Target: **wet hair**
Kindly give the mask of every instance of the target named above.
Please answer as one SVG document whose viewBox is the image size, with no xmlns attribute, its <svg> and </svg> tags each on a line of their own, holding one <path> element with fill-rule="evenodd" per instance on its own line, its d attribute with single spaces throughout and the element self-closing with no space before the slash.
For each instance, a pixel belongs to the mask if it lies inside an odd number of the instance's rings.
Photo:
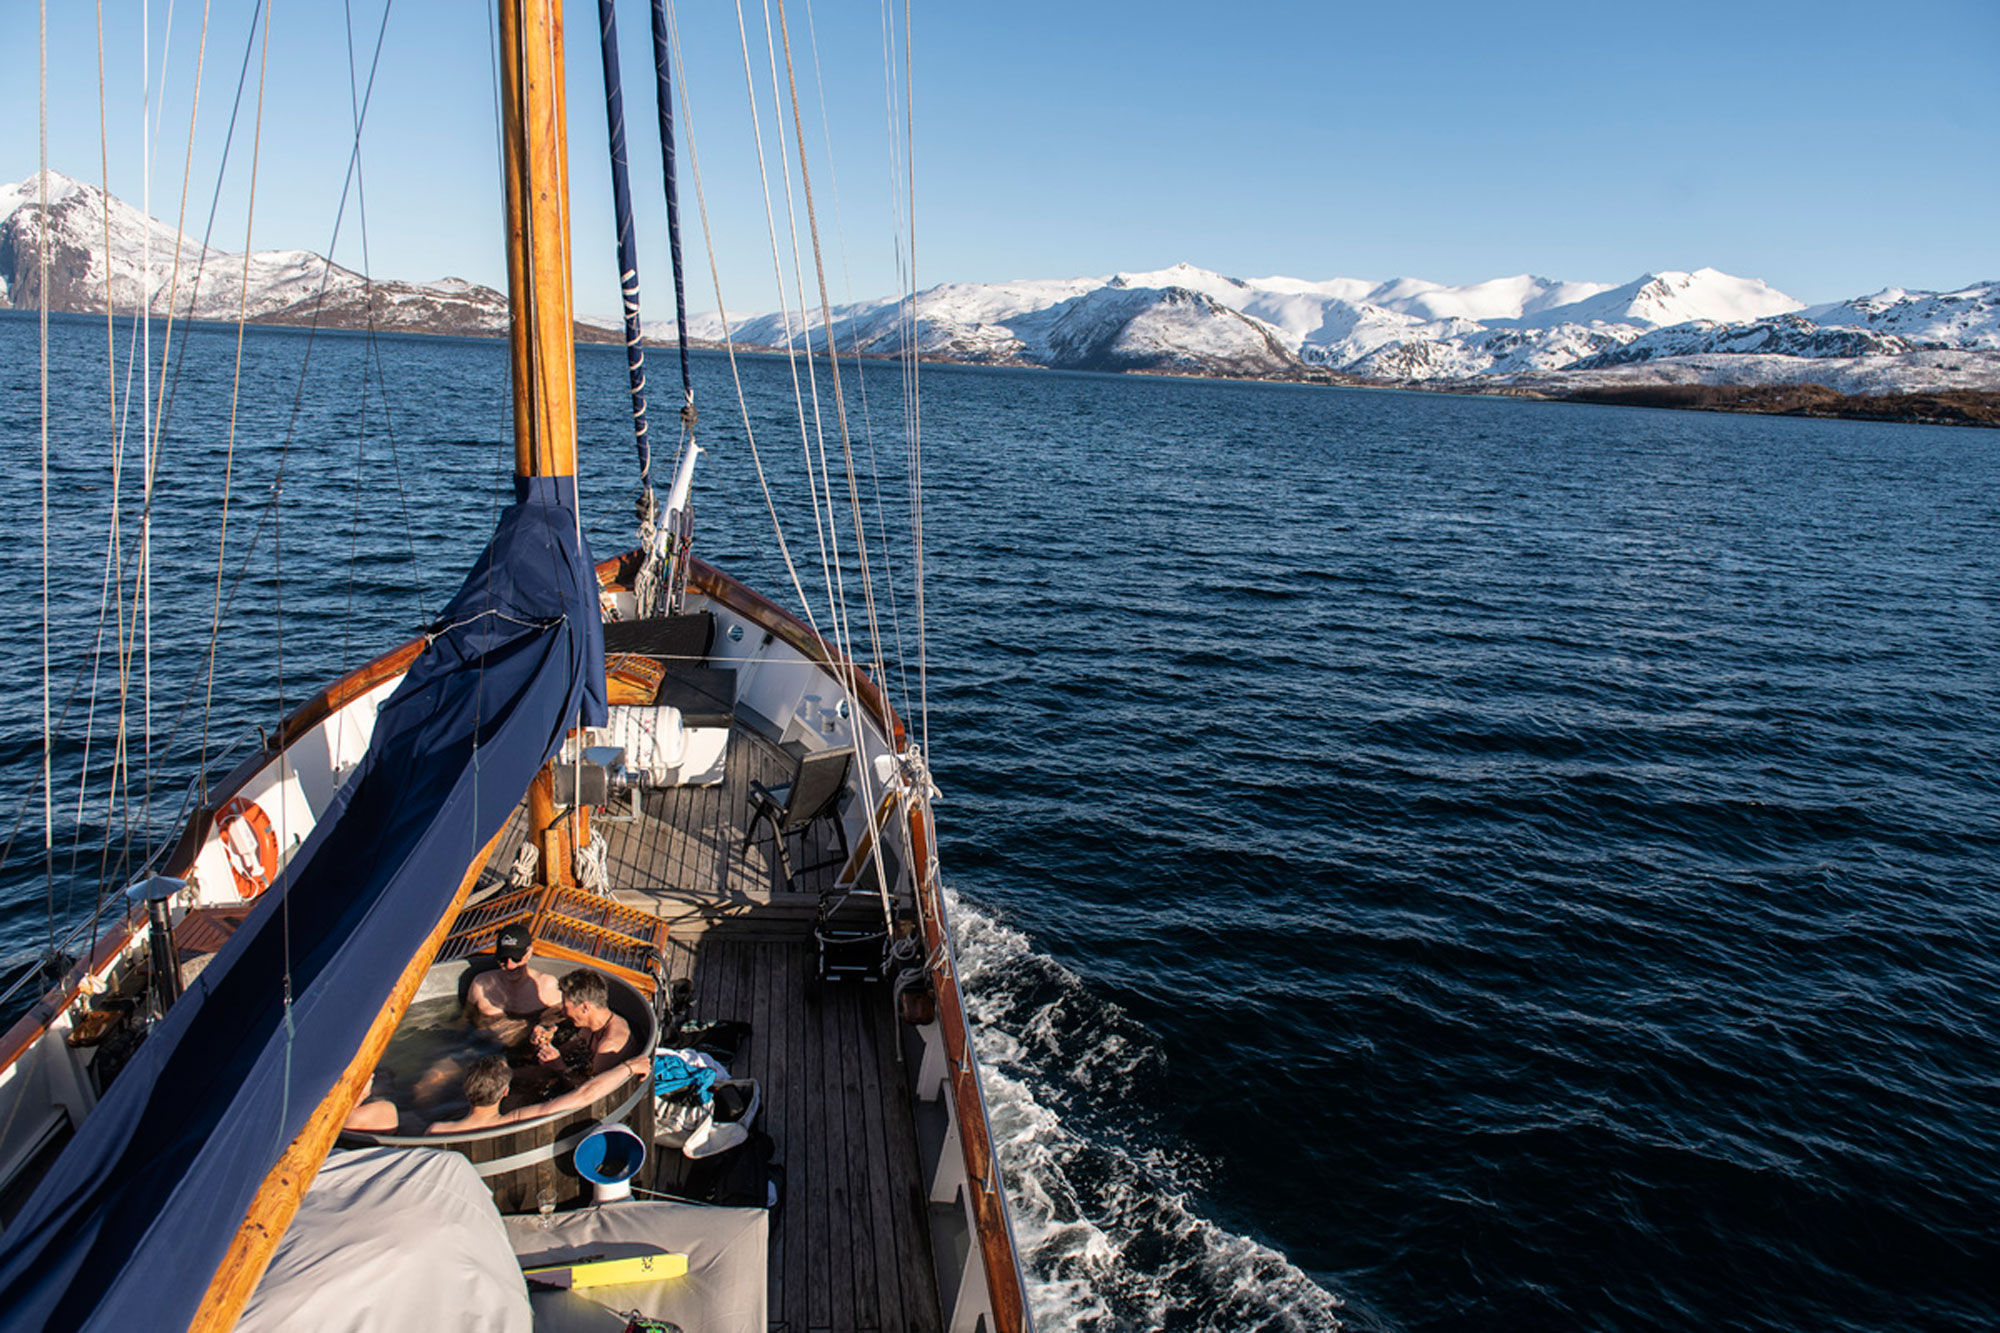
<svg viewBox="0 0 2000 1333">
<path fill-rule="evenodd" d="M 608 1007 L 609 994 L 607 985 L 602 975 L 588 969 L 578 968 L 566 974 L 559 983 L 561 997 L 564 1002 L 600 1007 Z"/>
<path fill-rule="evenodd" d="M 498 1105 L 508 1093 L 511 1082 L 511 1070 L 504 1056 L 494 1055 L 475 1061 L 469 1068 L 464 1079 L 464 1094 L 469 1104 L 475 1107 Z"/>
</svg>

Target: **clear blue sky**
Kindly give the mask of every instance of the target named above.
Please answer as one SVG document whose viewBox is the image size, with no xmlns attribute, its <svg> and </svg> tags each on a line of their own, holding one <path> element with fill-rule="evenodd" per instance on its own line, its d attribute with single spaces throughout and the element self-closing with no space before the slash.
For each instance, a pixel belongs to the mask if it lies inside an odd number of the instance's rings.
<svg viewBox="0 0 2000 1333">
<path fill-rule="evenodd" d="M 2000 2 L 1943 0 L 1609 4 L 1091 3 L 920 4 L 915 19 L 919 281 L 1075 276 L 1189 263 L 1240 276 L 1426 278 L 1454 284 L 1519 273 L 1618 283 L 1652 269 L 1715 266 L 1819 303 L 1895 285 L 1933 289 L 2000 277 Z M 502 281 L 487 0 L 397 0 L 363 140 L 370 267 L 381 276 Z M 253 244 L 326 251 L 352 134 L 344 6 L 329 0 L 276 0 Z M 836 153 L 829 168 L 811 76 L 801 73 L 835 299 L 896 291 L 879 9 L 824 2 L 812 13 Z M 773 308 L 771 265 L 733 8 L 706 0 L 681 6 L 698 140 L 729 306 L 742 311 Z M 581 313 L 616 313 L 594 4 L 571 2 L 569 44 L 578 302 Z M 51 3 L 51 165 L 95 183 L 100 152 L 94 7 Z M 619 0 L 649 319 L 670 314 L 645 3 Z M 201 7 L 180 0 L 163 75 L 167 4 L 154 2 L 151 35 L 163 114 L 153 171 L 153 212 L 172 220 L 178 198 Z M 213 0 L 187 228 L 201 234 L 248 31 L 250 0 Z M 111 189 L 135 205 L 141 197 L 141 12 L 136 0 L 105 0 Z M 9 47 L 0 99 L 0 179 L 21 180 L 36 166 L 35 4 L 3 0 Z M 241 248 L 255 62 L 214 243 Z M 383 13 L 381 0 L 351 0 L 363 75 Z M 336 258 L 361 267 L 359 216 L 350 210 Z M 716 304 L 695 230 L 693 306 Z M 795 47 L 804 61 L 808 10 L 788 0 Z M 775 173 L 775 111 L 766 86 L 760 111 Z M 764 63 L 761 9 L 746 6 L 755 58 Z"/>
</svg>

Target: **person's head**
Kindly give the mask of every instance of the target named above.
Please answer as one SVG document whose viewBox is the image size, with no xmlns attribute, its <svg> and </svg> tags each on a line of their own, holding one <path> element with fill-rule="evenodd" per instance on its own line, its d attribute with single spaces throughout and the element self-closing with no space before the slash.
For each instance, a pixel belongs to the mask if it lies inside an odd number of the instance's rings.
<svg viewBox="0 0 2000 1333">
<path fill-rule="evenodd" d="M 468 1103 L 475 1108 L 497 1107 L 508 1093 L 511 1080 L 511 1070 L 505 1056 L 493 1055 L 476 1060 L 468 1069 L 464 1078 L 464 1094 Z"/>
<path fill-rule="evenodd" d="M 608 1009 L 608 987 L 602 975 L 588 969 L 578 968 L 565 975 L 560 982 L 560 992 L 565 1014 L 571 1021 L 583 1026 L 596 1026 L 592 1021 Z"/>
<path fill-rule="evenodd" d="M 515 923 L 503 927 L 497 934 L 494 949 L 494 956 L 501 970 L 511 972 L 525 968 L 533 946 L 532 938 L 525 924 Z"/>
</svg>

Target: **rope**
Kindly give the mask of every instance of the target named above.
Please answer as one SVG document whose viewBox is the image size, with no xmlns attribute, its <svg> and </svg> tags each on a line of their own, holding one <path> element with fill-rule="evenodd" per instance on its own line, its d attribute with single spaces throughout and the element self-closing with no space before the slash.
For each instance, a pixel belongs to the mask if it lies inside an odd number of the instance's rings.
<svg viewBox="0 0 2000 1333">
<path fill-rule="evenodd" d="M 770 197 L 767 161 L 764 154 L 760 117 L 757 108 L 757 92 L 750 62 L 746 25 L 743 18 L 741 0 L 737 0 L 736 9 L 741 49 L 752 117 L 753 135 L 757 143 L 760 174 L 777 290 L 786 337 L 786 352 L 800 428 L 808 483 L 813 496 L 813 513 L 822 574 L 831 589 L 830 567 L 823 518 L 819 508 L 819 486 L 812 459 L 803 392 L 800 386 L 790 304 L 786 295 L 782 256 L 779 247 Z M 781 129 L 778 141 L 790 212 L 789 163 Z M 818 625 L 810 604 L 801 590 L 801 602 L 809 624 L 818 632 Z M 817 417 L 817 383 L 812 387 L 815 421 Z M 772 66 L 775 99 L 775 59 L 773 55 Z M 802 309 L 800 319 L 802 329 L 805 317 Z M 798 267 L 795 248 L 795 272 Z M 769 27 L 767 18 L 767 49 Z"/>
<path fill-rule="evenodd" d="M 875 534 L 889 587 L 894 590 L 894 569 L 882 505 L 879 467 L 874 448 L 865 367 L 860 358 L 861 339 L 858 321 L 848 320 L 861 408 L 863 447 L 868 457 L 870 489 L 875 504 L 876 526 Z M 807 31 L 829 180 L 834 198 L 835 235 L 840 239 L 843 277 L 849 291 L 853 287 L 847 255 L 830 126 L 812 11 L 808 2 Z M 863 578 L 871 660 L 877 680 L 886 683 L 889 676 L 878 605 L 871 582 Z M 902 656 L 900 624 L 892 594 L 889 603 L 891 628 L 896 640 L 898 663 Z M 866 532 L 856 530 L 865 576 L 869 562 Z M 903 689 L 905 711 L 909 705 L 906 680 Z M 827 333 L 829 347 L 835 341 L 831 326 Z"/>
<path fill-rule="evenodd" d="M 799 148 L 801 184 L 810 232 L 835 403 L 835 416 L 840 436 L 851 518 L 856 537 L 857 555 L 871 630 L 876 622 L 872 577 L 868 557 L 851 438 L 849 433 L 836 343 L 832 335 L 833 323 L 821 241 L 814 204 L 784 0 L 776 0 L 794 127 Z M 851 630 L 846 619 L 843 592 L 837 624 L 843 641 L 841 676 L 849 698 L 859 697 Z M 893 926 L 893 909 L 881 849 L 881 838 L 871 840 L 870 853 L 875 869 L 885 925 Z M 872 774 L 864 764 L 858 781 L 865 809 L 873 809 Z"/>
<path fill-rule="evenodd" d="M 112 301 L 110 265 L 105 266 L 105 297 L 107 356 L 108 429 L 111 437 L 112 492 L 107 536 L 105 586 L 100 605 L 97 651 L 101 653 L 105 615 L 115 606 L 118 626 L 118 652 L 121 669 L 120 746 L 115 750 L 108 785 L 105 837 L 100 855 L 100 888 L 102 884 L 102 865 L 108 860 L 110 831 L 117 799 L 123 736 L 123 648 L 122 571 L 118 575 L 115 596 L 112 590 L 112 575 L 119 570 L 119 511 L 123 432 L 119 418 L 115 308 Z M 106 115 L 102 0 L 97 0 L 96 15 L 101 177 L 104 206 L 102 215 L 104 252 L 110 254 L 109 178 L 108 173 L 108 121 Z M 94 730 L 96 695 L 96 658 L 93 665 L 93 679 L 87 736 Z M 98 913 L 93 913 L 91 946 L 94 953 Z M 86 742 L 83 782 L 87 782 L 88 746 Z M 79 816 L 83 806 L 85 792 L 79 784 Z M 82 825 L 79 817 L 79 843 Z"/>
<path fill-rule="evenodd" d="M 139 574 L 134 593 L 141 625 L 140 644 L 142 675 L 141 702 L 142 820 L 152 775 L 151 698 L 151 598 L 150 559 L 151 511 L 157 468 L 151 412 L 152 382 L 151 339 L 154 298 L 152 259 L 152 227 L 144 231 L 141 327 L 145 357 L 141 367 L 142 457 L 143 499 L 140 520 Z M 150 0 L 142 0 L 143 74 L 146 139 L 153 136 L 152 66 L 150 59 Z M 143 214 L 150 220 L 153 146 L 142 141 Z M 131 832 L 128 824 L 125 841 L 127 864 L 130 858 Z M 171 40 L 171 18 L 166 39 Z M 150 829 L 145 830 L 150 849 Z M 162 74 L 166 71 L 163 51 Z"/>
<path fill-rule="evenodd" d="M 610 883 L 606 867 L 608 851 L 607 843 L 601 831 L 594 829 L 588 844 L 576 848 L 574 855 L 574 872 L 579 883 L 588 891 L 599 896 L 607 896 L 610 892 Z"/>
<path fill-rule="evenodd" d="M 110 409 L 112 487 L 109 532 L 107 538 L 107 564 L 117 574 L 108 608 L 117 619 L 115 650 L 118 667 L 118 716 L 100 856 L 100 883 L 108 878 L 115 814 L 122 793 L 129 809 L 128 765 L 126 721 L 129 692 L 129 645 L 124 598 L 122 507 L 123 454 L 127 422 L 121 406 L 117 378 L 117 347 L 110 270 L 107 264 L 105 287 Z M 97 27 L 104 246 L 110 253 L 110 230 L 108 156 L 108 120 L 105 114 L 102 0 L 98 0 Z M 129 403 L 132 358 L 127 358 L 125 402 Z M 94 923 L 92 945 L 96 943 Z"/>
<path fill-rule="evenodd" d="M 47 944 L 52 958 L 55 951 L 53 858 L 53 813 L 49 585 L 50 581 L 49 514 L 49 281 L 47 39 L 47 0 L 40 0 L 38 37 L 39 67 L 38 281 L 39 292 L 40 497 L 41 593 L 42 776 L 44 815 L 43 839 Z"/>
<path fill-rule="evenodd" d="M 209 3 L 205 0 L 199 40 L 194 92 L 190 110 L 187 150 L 184 159 L 183 179 L 175 229 L 176 233 L 168 291 L 166 340 L 160 360 L 160 378 L 163 387 L 155 417 L 153 432 L 156 441 L 163 432 L 168 399 L 165 389 L 167 364 L 173 344 L 174 318 L 178 303 L 178 290 L 187 198 L 191 179 L 192 160 L 202 81 L 205 65 L 206 40 L 210 14 Z M 191 295 L 187 320 L 193 318 L 193 299 Z"/>
<path fill-rule="evenodd" d="M 807 478 L 813 497 L 816 532 L 819 536 L 821 571 L 829 602 L 829 616 L 836 642 L 844 654 L 847 650 L 844 616 L 845 592 L 841 576 L 842 564 L 830 469 L 826 464 L 824 431 L 818 388 L 818 373 L 812 359 L 811 333 L 803 280 L 804 268 L 799 249 L 799 235 L 789 167 L 789 154 L 783 133 L 784 105 L 779 84 L 774 34 L 767 0 L 763 10 L 774 106 L 778 123 L 778 137 L 792 255 L 792 270 L 799 300 L 800 329 L 804 339 L 812 413 L 809 433 L 801 405 L 800 420 Z M 796 374 L 796 350 L 787 324 L 787 354 Z M 836 394 L 839 388 L 839 369 L 836 361 L 832 368 Z M 800 169 L 805 172 L 803 140 L 800 142 Z M 827 324 L 825 337 L 830 341 L 832 328 Z M 817 463 L 812 452 L 817 444 Z"/>
<path fill-rule="evenodd" d="M 382 387 L 381 409 L 392 462 L 392 473 L 404 525 L 418 624 L 429 620 L 425 607 L 423 568 L 416 555 L 408 494 L 403 482 L 378 334 L 373 304 L 372 269 L 365 198 L 365 175 L 357 158 L 355 181 L 363 266 L 361 271 L 367 328 L 361 379 L 361 401 L 357 427 L 356 466 L 348 575 L 348 599 L 343 618 L 342 656 L 347 661 L 351 632 L 366 447 L 368 370 L 372 362 L 377 382 Z M 350 57 L 350 108 L 354 131 L 358 139 L 361 129 L 359 91 L 355 79 L 351 3 L 343 3 L 344 18 Z"/>
<path fill-rule="evenodd" d="M 755 440 L 725 302 L 722 295 L 712 229 L 706 207 L 705 192 L 694 131 L 685 61 L 681 55 L 676 13 L 670 6 L 668 13 L 669 34 L 675 58 L 683 72 L 680 91 L 681 111 L 686 124 L 690 164 L 696 187 L 698 205 L 723 339 L 748 448 L 772 525 L 779 552 L 809 625 L 813 625 L 811 610 L 789 548 Z M 760 167 L 762 160 L 761 137 L 759 141 Z"/>
<path fill-rule="evenodd" d="M 906 184 L 908 195 L 907 223 L 909 228 L 908 317 L 907 332 L 902 342 L 908 387 L 906 425 L 910 454 L 910 481 L 914 570 L 913 585 L 917 623 L 920 747 L 928 755 L 927 626 L 925 616 L 924 537 L 923 526 L 920 375 L 917 347 L 918 318 L 917 301 L 918 290 L 914 103 L 913 43 L 910 7 L 906 0 L 904 11 L 904 65 Z"/>
<path fill-rule="evenodd" d="M 161 391 L 149 431 L 146 495 L 143 512 L 142 565 L 147 607 L 145 691 L 146 727 L 146 762 L 140 821 L 147 831 L 146 845 L 149 855 L 152 850 L 151 800 L 155 783 L 153 765 L 150 653 L 151 600 L 150 525 L 169 394 L 166 390 L 167 365 L 172 353 L 186 209 L 205 60 L 210 5 L 204 1 L 189 125 L 168 290 L 167 322 L 159 365 Z M 150 330 L 152 304 L 150 263 L 147 272 L 147 325 Z M 167 46 L 171 43 L 173 5 L 169 2 Z M 162 104 L 165 100 L 166 50 L 163 46 Z M 187 318 L 192 320 L 193 306 L 191 298 Z M 156 149 L 158 124 L 154 128 Z"/>
<path fill-rule="evenodd" d="M 264 20 L 259 62 L 258 94 L 253 126 L 250 175 L 245 226 L 243 264 L 239 280 L 239 297 L 219 530 L 214 606 L 209 639 L 200 755 L 204 776 L 207 762 L 209 722 L 212 715 L 215 670 L 224 604 L 223 588 L 228 522 L 231 499 L 247 315 L 248 274 L 254 227 L 254 213 L 261 145 L 261 124 L 267 64 L 269 27 L 268 15 L 261 6 L 252 15 L 252 36 L 256 36 L 260 14 Z"/>
</svg>

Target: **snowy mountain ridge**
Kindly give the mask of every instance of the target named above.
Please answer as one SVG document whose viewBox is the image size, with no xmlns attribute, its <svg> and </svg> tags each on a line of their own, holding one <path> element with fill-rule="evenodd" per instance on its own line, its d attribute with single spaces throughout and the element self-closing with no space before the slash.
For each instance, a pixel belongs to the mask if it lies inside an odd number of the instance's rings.
<svg viewBox="0 0 2000 1333">
<path fill-rule="evenodd" d="M 135 311 L 143 303 L 157 315 L 212 320 L 294 323 L 317 322 L 320 326 L 491 335 L 505 333 L 507 301 L 498 291 L 454 278 L 427 285 L 368 279 L 306 250 L 276 250 L 239 254 L 208 247 L 89 185 L 50 171 L 47 228 L 44 236 L 36 177 L 0 187 L 0 308 L 37 306 L 40 302 L 40 265 L 44 245 L 48 253 L 50 309 L 71 312 L 102 312 L 108 299 L 113 309 Z"/>
<path fill-rule="evenodd" d="M 1923 384 L 2000 389 L 2000 283 L 1978 284 L 1949 294 L 1895 290 L 1814 309 L 1764 283 L 1708 269 L 1651 273 L 1622 285 L 1563 282 L 1527 274 L 1459 287 L 1413 279 L 1308 281 L 1282 277 L 1241 280 L 1181 263 L 1166 269 L 1090 278 L 940 285 L 917 295 L 914 340 L 921 355 L 984 363 L 1284 377 L 1318 370 L 1394 382 L 1498 380 L 1692 357 L 1743 355 L 1791 357 L 1820 364 L 1801 373 L 1809 379 L 1855 358 L 1891 359 L 1921 351 L 1955 350 L 1973 354 L 1953 362 L 1926 364 Z M 877 300 L 834 309 L 836 345 L 866 353 L 894 353 L 907 335 L 908 303 Z M 739 341 L 767 347 L 825 347 L 819 314 L 749 318 L 731 331 Z M 716 340 L 723 331 L 711 315 L 701 322 L 701 335 Z"/>
<path fill-rule="evenodd" d="M 1675 382 L 1725 383 L 1759 357 L 1756 377 L 1831 383 L 1839 375 L 1893 383 L 1900 365 L 1925 386 L 2000 389 L 2000 282 L 1978 283 L 1953 292 L 1885 291 L 1811 308 L 1766 284 L 1707 268 L 1649 273 L 1622 285 L 1566 281 L 1525 274 L 1457 286 L 1422 280 L 1235 278 L 1183 263 L 1162 269 L 1077 278 L 940 284 L 909 300 L 877 299 L 834 308 L 833 337 L 843 351 L 898 354 L 907 338 L 923 357 L 971 363 L 1277 378 L 1352 377 L 1378 381 L 1537 385 L 1564 377 L 1656 373 Z M 506 328 L 503 294 L 456 278 L 423 284 L 367 279 L 304 250 L 232 253 L 207 248 L 86 184 L 51 172 L 47 245 L 53 310 L 135 309 L 151 293 L 151 309 L 204 319 L 257 321 L 492 336 Z M 0 188 L 0 308 L 38 305 L 43 230 L 33 178 Z M 772 349 L 826 346 L 818 308 L 805 313 L 693 317 L 690 337 Z M 579 319 L 580 338 L 616 339 L 616 319 Z M 672 343 L 672 320 L 648 322 L 648 338 Z"/>
</svg>

